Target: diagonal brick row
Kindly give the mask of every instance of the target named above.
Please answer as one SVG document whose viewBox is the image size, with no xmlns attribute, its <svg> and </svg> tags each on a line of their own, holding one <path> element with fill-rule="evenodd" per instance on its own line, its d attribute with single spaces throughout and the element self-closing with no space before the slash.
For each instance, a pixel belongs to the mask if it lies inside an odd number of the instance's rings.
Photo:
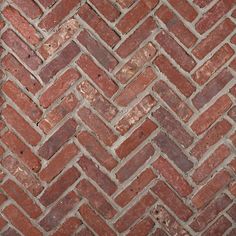
<svg viewBox="0 0 236 236">
<path fill-rule="evenodd" d="M 0 2 L 1 16 L 0 23 L 1 37 L 0 54 L 1 62 L 0 119 L 0 234 L 4 236 L 17 235 L 25 236 L 120 235 L 200 235 L 207 236 L 236 235 L 236 160 L 236 56 L 236 4 L 235 0 L 137 0 L 9 0 Z"/>
</svg>

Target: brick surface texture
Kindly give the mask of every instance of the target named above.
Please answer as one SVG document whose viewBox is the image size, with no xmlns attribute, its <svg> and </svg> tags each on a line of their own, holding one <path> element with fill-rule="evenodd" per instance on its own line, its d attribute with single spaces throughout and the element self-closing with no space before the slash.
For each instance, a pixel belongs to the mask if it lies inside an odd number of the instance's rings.
<svg viewBox="0 0 236 236">
<path fill-rule="evenodd" d="M 236 40 L 236 0 L 0 0 L 0 28 L 1 32 L 0 49 L 0 187 L 0 236 L 111 236 L 115 235 L 140 236 L 236 236 Z"/>
</svg>

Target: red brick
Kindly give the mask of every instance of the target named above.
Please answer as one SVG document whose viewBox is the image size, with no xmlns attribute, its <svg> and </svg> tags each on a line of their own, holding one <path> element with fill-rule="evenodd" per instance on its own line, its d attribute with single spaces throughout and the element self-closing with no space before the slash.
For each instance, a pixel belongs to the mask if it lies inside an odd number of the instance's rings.
<svg viewBox="0 0 236 236">
<path fill-rule="evenodd" d="M 105 18 L 110 21 L 113 22 L 119 17 L 120 13 L 119 11 L 110 1 L 106 0 L 98 0 L 100 1 L 94 0 L 89 1 L 94 5 Z"/>
<path fill-rule="evenodd" d="M 117 140 L 117 137 L 113 132 L 110 127 L 107 126 L 98 116 L 93 113 L 92 112 L 92 111 L 85 107 L 82 107 L 78 112 L 78 114 L 81 120 L 94 132 L 95 132 L 98 137 L 105 145 L 110 146 Z"/>
<path fill-rule="evenodd" d="M 162 30 L 156 37 L 156 40 L 159 44 L 181 67 L 182 68 L 186 71 L 189 72 L 195 67 L 196 63 L 192 57 L 173 39 L 168 33 Z"/>
<path fill-rule="evenodd" d="M 186 172 L 190 170 L 193 166 L 193 164 L 179 147 L 165 134 L 166 133 L 161 132 L 157 134 L 157 135 L 154 139 L 154 141 L 161 150 L 161 151 L 167 155 L 169 159 L 175 163 L 182 171 Z"/>
<path fill-rule="evenodd" d="M 41 167 L 40 160 L 30 149 L 30 148 L 23 143 L 15 134 L 10 131 L 7 131 L 1 138 L 1 140 L 9 149 L 10 150 L 17 155 L 18 158 L 29 168 L 33 171 L 36 172 L 38 172 Z"/>
<path fill-rule="evenodd" d="M 174 0 L 168 0 L 169 3 L 174 7 L 176 11 L 178 11 L 179 14 L 188 21 L 192 22 L 197 16 L 197 12 L 196 11 L 190 4 L 187 0 L 180 0 L 177 2 Z"/>
<path fill-rule="evenodd" d="M 39 1 L 45 8 L 49 7 L 57 1 L 55 0 L 39 0 Z"/>
<path fill-rule="evenodd" d="M 184 129 L 181 123 L 172 116 L 170 112 L 162 107 L 161 107 L 153 113 L 154 119 L 155 117 L 160 124 L 162 128 L 163 128 L 171 135 L 175 138 L 177 142 L 181 144 L 182 146 L 187 147 L 191 145 L 193 141 L 193 137 Z"/>
<path fill-rule="evenodd" d="M 218 191 L 219 191 L 226 186 L 229 182 L 231 177 L 230 177 L 229 173 L 224 170 L 223 170 L 218 173 L 203 187 L 193 196 L 192 201 L 195 207 L 197 208 L 201 208 L 203 207 L 212 200 Z"/>
<path fill-rule="evenodd" d="M 14 128 L 24 139 L 26 142 L 34 146 L 36 146 L 39 142 L 41 139 L 41 137 L 39 133 L 34 129 L 31 126 L 21 115 L 14 110 L 11 106 L 7 105 L 7 107 L 2 110 L 2 115 L 5 119 L 7 123 L 8 124 Z"/>
<path fill-rule="evenodd" d="M 92 54 L 92 56 L 96 58 L 96 59 L 106 70 L 111 71 L 115 68 L 118 63 L 117 59 L 98 41 L 93 38 L 87 31 L 83 30 L 79 35 L 78 37 L 78 41 Z"/>
<path fill-rule="evenodd" d="M 80 176 L 80 172 L 74 167 L 72 167 L 66 171 L 49 187 L 44 191 L 43 195 L 41 195 L 40 200 L 40 201 L 44 206 L 48 206 L 57 200 L 71 185 L 73 185 Z"/>
<path fill-rule="evenodd" d="M 111 195 L 116 191 L 117 187 L 115 183 L 97 167 L 92 161 L 84 156 L 80 158 L 78 162 L 79 165 L 85 173 L 88 176 L 92 179 L 99 185 L 101 189 L 107 193 L 109 195 Z"/>
<path fill-rule="evenodd" d="M 12 228 L 8 228 L 7 230 L 2 233 L 2 236 L 21 236 L 16 230 Z"/>
<path fill-rule="evenodd" d="M 80 207 L 79 211 L 86 223 L 100 235 L 107 235 L 111 236 L 116 235 L 115 233 L 101 217 L 95 213 L 95 211 L 88 206 L 90 205 L 84 204 Z"/>
<path fill-rule="evenodd" d="M 37 236 L 41 236 L 44 234 L 38 230 L 30 221 L 18 208 L 11 204 L 12 205 L 7 206 L 2 212 L 14 226 L 26 236 L 31 236 L 33 235 Z"/>
<path fill-rule="evenodd" d="M 232 48 L 227 44 L 226 44 L 220 48 L 216 53 L 199 68 L 196 70 L 192 77 L 193 77 L 193 80 L 197 82 L 200 85 L 202 85 L 208 81 L 211 76 L 212 75 L 235 54 Z"/>
<path fill-rule="evenodd" d="M 62 47 L 62 45 L 70 39 L 76 32 L 79 28 L 80 27 L 79 22 L 75 19 L 71 19 L 67 21 L 61 26 L 60 27 L 57 32 L 56 32 L 51 36 L 42 44 L 38 50 L 38 52 L 42 55 L 44 59 L 46 59 L 50 56 L 54 54 L 58 49 Z"/>
<path fill-rule="evenodd" d="M 162 229 L 161 228 L 157 228 L 156 231 L 150 236 L 168 236 L 166 232 Z"/>
<path fill-rule="evenodd" d="M 212 31 L 208 34 L 206 38 L 201 41 L 192 51 L 192 52 L 196 58 L 197 57 L 198 59 L 202 59 L 209 53 L 219 44 L 235 29 L 235 25 L 230 19 L 226 19 Z"/>
<path fill-rule="evenodd" d="M 39 180 L 24 166 L 17 160 L 10 156 L 8 156 L 1 161 L 2 166 L 10 172 L 28 191 L 32 193 L 33 196 L 37 196 L 43 189 Z"/>
<path fill-rule="evenodd" d="M 156 100 L 150 95 L 149 95 L 145 97 L 135 106 L 126 114 L 123 117 L 115 126 L 117 131 L 118 131 L 123 135 L 130 129 L 141 119 L 147 114 L 148 114 L 152 107 L 156 105 Z"/>
<path fill-rule="evenodd" d="M 152 190 L 164 203 L 166 205 L 176 214 L 178 218 L 184 221 L 187 221 L 192 215 L 193 214 L 191 209 L 186 205 L 185 205 L 179 197 L 162 181 L 158 181 L 156 185 L 152 188 Z"/>
<path fill-rule="evenodd" d="M 151 169 L 147 169 L 144 171 L 132 182 L 115 198 L 115 202 L 120 206 L 123 207 L 125 206 L 134 198 L 141 192 L 142 192 L 145 187 L 149 185 L 149 183 L 156 177 Z"/>
<path fill-rule="evenodd" d="M 208 130 L 206 134 L 199 140 L 191 151 L 190 153 L 198 159 L 202 158 L 202 157 L 207 150 L 213 145 L 221 139 L 231 128 L 231 124 L 227 121 L 224 118 L 223 120 L 216 123 L 212 128 Z"/>
<path fill-rule="evenodd" d="M 60 53 L 57 57 L 47 64 L 40 70 L 39 75 L 41 79 L 42 79 L 44 83 L 48 83 L 52 78 L 54 76 L 62 69 L 72 62 L 72 60 L 77 56 L 80 51 L 80 49 L 76 43 L 72 42 L 66 46 Z"/>
<path fill-rule="evenodd" d="M 213 1 L 214 0 L 194 0 L 193 2 L 199 6 L 199 7 L 204 8 L 205 7 Z"/>
<path fill-rule="evenodd" d="M 157 125 L 149 119 L 145 119 L 147 120 L 141 124 L 124 142 L 122 142 L 120 146 L 116 149 L 116 153 L 120 159 L 126 158 L 130 153 L 134 150 L 145 140 L 146 140 L 148 136 L 150 136 L 152 132 L 153 132 L 157 129 Z"/>
<path fill-rule="evenodd" d="M 96 209 L 104 218 L 109 219 L 110 219 L 115 216 L 116 212 L 116 211 L 108 201 L 103 194 L 96 189 L 90 182 L 84 179 L 80 181 L 76 188 L 79 194 L 80 195 L 88 200 L 92 207 Z"/>
<path fill-rule="evenodd" d="M 158 171 L 167 181 L 175 190 L 180 196 L 185 197 L 189 195 L 192 191 L 192 187 L 190 185 L 181 175 L 167 160 L 162 157 L 160 157 L 152 164 L 154 168 L 158 170 Z"/>
<path fill-rule="evenodd" d="M 6 81 L 2 86 L 2 91 L 19 107 L 31 120 L 35 122 L 39 120 L 42 114 L 42 112 L 38 106 L 24 93 L 12 82 L 10 81 Z"/>
<path fill-rule="evenodd" d="M 231 99 L 226 95 L 224 95 L 221 97 L 213 104 L 206 110 L 195 120 L 194 121 L 191 126 L 192 130 L 198 135 L 204 132 L 220 117 L 229 110 L 230 106 L 231 108 L 232 103 Z"/>
<path fill-rule="evenodd" d="M 7 225 L 7 221 L 1 216 L 0 217 L 0 229 L 4 228 L 5 225 Z"/>
<path fill-rule="evenodd" d="M 26 89 L 27 90 L 33 94 L 37 93 L 41 88 L 42 87 L 40 83 L 38 81 L 30 72 L 25 69 L 17 59 L 10 54 L 8 54 L 2 59 L 2 63 L 6 70 L 10 72 Z"/>
<path fill-rule="evenodd" d="M 6 17 L 8 21 L 10 21 L 14 28 L 31 44 L 35 46 L 39 44 L 41 36 L 31 24 L 22 16 L 20 14 L 17 10 L 10 6 L 7 6 L 2 12 L 5 18 Z"/>
<path fill-rule="evenodd" d="M 227 212 L 230 217 L 235 221 L 236 221 L 236 204 L 232 205 L 232 206 Z"/>
<path fill-rule="evenodd" d="M 230 184 L 229 189 L 229 190 L 231 193 L 232 194 L 235 196 L 236 196 L 236 182 L 234 182 Z"/>
<path fill-rule="evenodd" d="M 7 196 L 5 194 L 1 193 L 0 196 L 0 205 L 1 205 L 7 200 L 8 200 Z M 2 182 L 2 181 L 1 180 L 1 182 Z"/>
<path fill-rule="evenodd" d="M 155 49 L 154 45 L 150 42 L 143 47 L 144 48 L 139 49 L 129 61 L 120 69 L 116 75 L 116 79 L 118 79 L 121 83 L 125 84 L 126 83 L 142 68 L 144 64 L 150 61 L 154 56 L 156 52 L 156 47 Z"/>
<path fill-rule="evenodd" d="M 94 234 L 86 227 L 82 228 L 77 234 L 77 236 L 94 236 Z"/>
<path fill-rule="evenodd" d="M 62 200 L 58 201 L 56 205 L 49 211 L 39 223 L 42 228 L 44 228 L 44 230 L 49 231 L 58 226 L 61 220 L 77 205 L 79 201 L 79 197 L 72 191 L 73 192 L 69 192 Z"/>
<path fill-rule="evenodd" d="M 59 105 L 53 109 L 40 121 L 38 126 L 44 131 L 44 133 L 48 134 L 66 115 L 70 113 L 74 110 L 78 103 L 78 101 L 75 95 L 73 94 L 69 94 L 69 95 L 65 97 Z M 52 91 L 55 92 L 55 90 Z"/>
<path fill-rule="evenodd" d="M 72 143 L 73 144 L 68 144 L 65 146 L 63 148 L 49 163 L 46 167 L 39 172 L 39 175 L 40 179 L 49 183 L 50 182 L 59 174 L 60 174 L 63 169 L 78 153 L 78 149 L 76 145 Z"/>
<path fill-rule="evenodd" d="M 164 229 L 171 235 L 178 234 L 176 235 L 183 236 L 190 235 L 178 222 L 165 208 L 159 205 L 158 205 L 152 210 L 151 214 L 153 217 L 153 218 L 157 220 L 157 221 L 160 225 L 162 229 Z M 158 233 L 153 235 L 154 236 L 167 236 L 167 233 L 163 232 L 162 230 L 158 230 Z"/>
<path fill-rule="evenodd" d="M 157 10 L 156 14 L 159 19 L 164 22 L 170 32 L 172 32 L 180 41 L 184 46 L 188 47 L 188 48 L 193 46 L 196 42 L 197 41 L 197 37 L 186 27 L 183 23 L 167 6 L 163 5 Z"/>
<path fill-rule="evenodd" d="M 226 146 L 223 144 L 217 148 L 208 158 L 208 159 L 203 162 L 193 173 L 192 177 L 195 182 L 198 183 L 199 183 L 209 176 L 215 168 L 221 164 L 230 154 L 230 149 Z"/>
<path fill-rule="evenodd" d="M 228 236 L 235 236 L 236 232 L 236 228 L 233 228 L 233 229 L 229 231 Z"/>
<path fill-rule="evenodd" d="M 77 63 L 82 70 L 90 77 L 93 81 L 104 93 L 107 97 L 111 97 L 115 94 L 118 89 L 118 87 L 116 83 L 99 67 L 95 64 L 93 60 L 87 55 L 82 55 L 77 62 Z M 100 57 L 103 58 L 103 56 Z"/>
<path fill-rule="evenodd" d="M 80 7 L 78 13 L 81 18 L 102 38 L 110 47 L 113 47 L 119 42 L 120 38 L 117 33 L 110 28 L 101 17 L 99 17 L 96 13 L 88 4 L 84 4 L 84 5 Z"/>
<path fill-rule="evenodd" d="M 134 222 L 144 214 L 146 210 L 152 206 L 155 202 L 156 201 L 153 196 L 149 193 L 142 197 L 140 201 L 136 203 L 133 207 L 128 209 L 125 214 L 118 219 L 115 223 L 114 226 L 119 233 L 123 232 L 129 228 Z"/>
<path fill-rule="evenodd" d="M 81 2 L 81 0 L 61 0 L 41 21 L 40 20 L 39 27 L 48 31 L 49 30 L 54 27 L 62 21 L 70 12 L 75 6 Z"/>
<path fill-rule="evenodd" d="M 65 72 L 48 88 L 41 96 L 39 100 L 41 105 L 45 108 L 47 108 L 57 99 L 62 95 L 64 94 L 66 90 L 70 88 L 73 84 L 74 83 L 80 78 L 80 74 L 75 69 L 71 68 L 72 69 L 69 69 Z"/>
<path fill-rule="evenodd" d="M 155 63 L 159 70 L 167 76 L 168 80 L 176 86 L 184 96 L 189 97 L 192 95 L 192 94 L 196 89 L 186 77 L 176 69 L 172 63 L 163 55 L 159 55 L 155 60 Z"/>
<path fill-rule="evenodd" d="M 56 232 L 51 235 L 54 236 L 66 236 L 71 235 L 78 229 L 81 224 L 81 221 L 76 217 L 71 217 L 65 221 Z"/>
<path fill-rule="evenodd" d="M 187 122 L 193 114 L 193 112 L 184 101 L 182 101 L 178 95 L 163 81 L 159 81 L 154 85 L 153 90 L 158 93 L 158 94 L 167 104 L 184 122 Z"/>
<path fill-rule="evenodd" d="M 10 47 L 17 56 L 29 67 L 33 70 L 36 70 L 42 62 L 41 60 L 30 47 L 23 42 L 12 30 L 9 29 L 3 33 L 2 36 L 2 40 L 6 43 L 8 47 Z"/>
<path fill-rule="evenodd" d="M 221 212 L 222 211 L 232 202 L 228 196 L 224 194 L 213 201 L 196 217 L 190 225 L 191 228 L 197 232 L 199 232 L 205 229 L 209 223 L 215 219 Z"/>
<path fill-rule="evenodd" d="M 29 18 L 34 19 L 38 18 L 42 13 L 41 9 L 39 7 L 35 2 L 36 1 L 30 0 L 13 0 L 14 3 L 26 14 Z"/>
<path fill-rule="evenodd" d="M 7 180 L 1 187 L 7 194 L 10 197 L 19 205 L 20 205 L 29 216 L 34 219 L 41 215 L 42 211 L 38 205 L 14 182 L 11 180 Z"/>
<path fill-rule="evenodd" d="M 204 236 L 219 235 L 223 235 L 226 230 L 231 227 L 232 224 L 226 217 L 222 216 L 215 222 L 214 223 L 214 224 L 209 227 L 207 231 L 202 234 Z"/>
<path fill-rule="evenodd" d="M 123 34 L 127 33 L 133 28 L 158 4 L 159 0 L 140 0 L 142 1 L 138 1 L 136 5 L 128 12 L 121 18 L 116 26 L 120 32 L 121 31 Z"/>
<path fill-rule="evenodd" d="M 114 118 L 117 113 L 118 112 L 116 107 L 108 101 L 105 97 L 100 94 L 98 90 L 91 85 L 88 81 L 82 81 L 77 87 L 78 90 L 83 97 L 88 100 L 88 101 L 95 110 L 104 118 L 108 121 L 110 121 Z"/>
<path fill-rule="evenodd" d="M 72 135 L 76 132 L 77 124 L 77 122 L 72 118 L 68 120 L 51 136 L 39 149 L 38 152 L 41 157 L 47 160 L 51 158 L 61 147 L 64 143 L 70 139 Z"/>
<path fill-rule="evenodd" d="M 151 231 L 155 224 L 151 218 L 149 217 L 148 217 L 144 219 L 135 225 L 131 228 L 129 234 L 128 232 L 127 236 L 131 236 L 144 235 L 142 236 L 148 235 Z"/>
<path fill-rule="evenodd" d="M 229 117 L 236 122 L 236 106 L 232 107 L 228 113 Z"/>
<path fill-rule="evenodd" d="M 79 132 L 78 139 L 79 141 L 94 158 L 102 165 L 106 168 L 106 169 L 111 171 L 117 164 L 117 162 L 113 157 L 113 156 L 106 151 L 95 137 L 90 134 L 89 132 L 84 131 L 80 133 Z"/>
<path fill-rule="evenodd" d="M 201 91 L 196 94 L 192 100 L 193 103 L 196 108 L 199 109 L 201 108 L 207 103 L 223 89 L 233 78 L 232 74 L 228 71 L 229 70 L 224 69 L 215 77 L 207 84 L 203 87 Z"/>
<path fill-rule="evenodd" d="M 118 2 L 122 8 L 127 8 L 131 6 L 135 1 L 136 0 L 116 0 L 116 2 Z"/>
<path fill-rule="evenodd" d="M 130 159 L 125 165 L 120 168 L 116 174 L 117 179 L 121 182 L 123 182 L 126 180 L 138 170 L 139 168 L 143 166 L 146 161 L 149 160 L 154 153 L 154 149 L 152 145 L 150 144 L 148 144 L 145 146 Z"/>
<path fill-rule="evenodd" d="M 124 58 L 128 56 L 130 54 L 135 51 L 144 40 L 149 37 L 156 28 L 157 27 L 155 21 L 150 17 L 146 19 L 146 21 L 127 39 L 126 39 L 116 51 L 120 57 Z"/>
<path fill-rule="evenodd" d="M 142 92 L 155 80 L 156 76 L 156 75 L 151 67 L 149 67 L 145 69 L 145 71 L 138 75 L 136 79 L 126 86 L 115 100 L 116 103 L 121 106 L 126 106 L 138 96 L 138 94 Z"/>
<path fill-rule="evenodd" d="M 200 18 L 201 19 L 197 22 L 195 27 L 198 32 L 202 34 L 204 33 L 220 20 L 230 9 L 231 11 L 234 1 L 235 0 L 220 0 Z"/>
</svg>

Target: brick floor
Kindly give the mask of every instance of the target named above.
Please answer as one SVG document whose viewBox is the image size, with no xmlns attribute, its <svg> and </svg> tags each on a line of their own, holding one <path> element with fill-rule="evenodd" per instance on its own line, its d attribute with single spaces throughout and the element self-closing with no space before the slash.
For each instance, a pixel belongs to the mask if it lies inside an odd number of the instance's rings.
<svg viewBox="0 0 236 236">
<path fill-rule="evenodd" d="M 74 235 L 81 236 L 97 235 L 104 236 L 120 235 L 137 236 L 178 236 L 197 235 L 210 236 L 236 236 L 236 177 L 236 55 L 236 13 L 235 0 L 40 0 L 1 0 L 1 16 L 0 20 L 1 38 L 0 52 L 1 56 L 1 90 L 0 153 L 1 157 L 0 182 L 0 236 L 70 236 Z"/>
</svg>

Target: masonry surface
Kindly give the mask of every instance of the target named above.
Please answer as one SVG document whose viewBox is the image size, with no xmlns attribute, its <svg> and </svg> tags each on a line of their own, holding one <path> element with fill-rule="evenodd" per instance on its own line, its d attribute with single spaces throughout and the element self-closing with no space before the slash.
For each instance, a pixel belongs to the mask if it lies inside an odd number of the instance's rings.
<svg viewBox="0 0 236 236">
<path fill-rule="evenodd" d="M 236 236 L 236 230 L 236 90 L 236 0 L 44 0 L 0 0 L 1 6 L 0 28 L 1 32 L 0 59 L 0 107 L 1 111 L 0 130 L 0 236 L 111 236 L 115 235 L 142 236 L 199 236 Z"/>
</svg>

